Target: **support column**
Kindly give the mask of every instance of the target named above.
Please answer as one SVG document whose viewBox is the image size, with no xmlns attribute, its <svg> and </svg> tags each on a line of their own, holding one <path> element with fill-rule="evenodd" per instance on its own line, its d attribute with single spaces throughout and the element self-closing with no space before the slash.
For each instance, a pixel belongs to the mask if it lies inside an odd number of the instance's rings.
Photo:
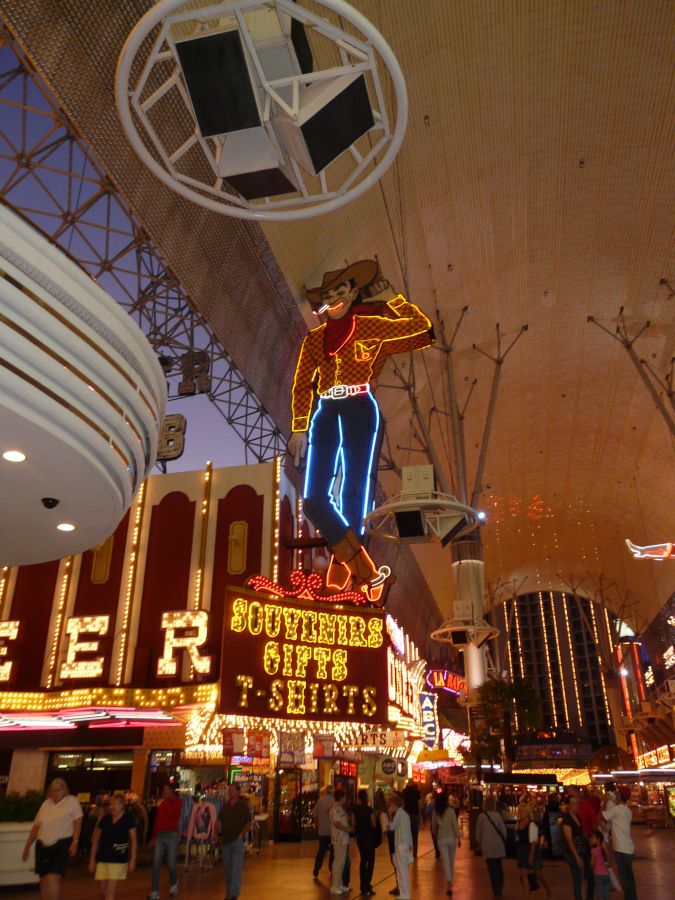
<svg viewBox="0 0 675 900">
<path fill-rule="evenodd" d="M 453 562 L 451 567 L 455 593 L 455 599 L 452 619 L 454 623 L 464 622 L 476 625 L 483 622 L 484 574 L 484 566 L 482 544 L 478 533 L 452 545 Z M 484 648 L 468 643 L 462 650 L 463 654 L 468 697 L 484 682 L 487 676 L 487 669 Z"/>
<path fill-rule="evenodd" d="M 150 751 L 145 749 L 133 749 L 133 758 L 130 789 L 133 792 L 142 800 L 144 796 L 146 778 L 149 756 Z"/>
</svg>

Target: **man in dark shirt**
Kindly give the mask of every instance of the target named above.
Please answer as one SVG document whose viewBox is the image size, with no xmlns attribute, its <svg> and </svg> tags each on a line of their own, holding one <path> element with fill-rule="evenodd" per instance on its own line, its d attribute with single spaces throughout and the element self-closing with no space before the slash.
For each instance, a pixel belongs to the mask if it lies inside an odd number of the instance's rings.
<svg viewBox="0 0 675 900">
<path fill-rule="evenodd" d="M 413 850 L 413 856 L 417 858 L 419 826 L 419 818 L 421 794 L 418 787 L 411 778 L 403 791 L 404 808 L 410 819 Z"/>
<path fill-rule="evenodd" d="M 240 892 L 245 851 L 245 837 L 250 827 L 251 817 L 249 806 L 240 794 L 240 788 L 238 784 L 229 784 L 228 789 L 228 798 L 221 809 L 220 818 L 222 853 L 226 884 L 226 900 L 237 900 Z"/>
</svg>

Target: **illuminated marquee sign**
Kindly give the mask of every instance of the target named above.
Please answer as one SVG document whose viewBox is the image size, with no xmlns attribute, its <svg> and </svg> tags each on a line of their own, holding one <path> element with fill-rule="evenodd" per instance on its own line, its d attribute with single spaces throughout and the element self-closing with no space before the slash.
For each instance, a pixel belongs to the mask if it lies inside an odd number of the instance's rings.
<svg viewBox="0 0 675 900">
<path fill-rule="evenodd" d="M 639 769 L 654 768 L 668 764 L 675 760 L 675 744 L 670 745 L 663 745 L 657 749 L 641 755 L 637 756 L 637 764 Z"/>
<path fill-rule="evenodd" d="M 96 653 L 99 648 L 99 640 L 80 641 L 81 634 L 95 634 L 103 636 L 108 633 L 109 623 L 109 615 L 101 616 L 71 617 L 68 621 L 66 627 L 68 638 L 68 644 L 66 660 L 61 666 L 60 673 L 61 680 L 70 679 L 97 678 L 103 674 L 104 662 L 104 656 L 99 656 L 93 659 L 80 659 L 77 654 L 88 653 Z"/>
<path fill-rule="evenodd" d="M 222 657 L 220 713 L 266 717 L 387 723 L 387 658 L 383 615 L 374 612 L 328 611 L 324 608 L 279 598 L 269 599 L 243 592 L 227 592 Z"/>
<path fill-rule="evenodd" d="M 453 672 L 447 670 L 433 669 L 426 674 L 426 682 L 433 690 L 446 690 L 457 695 L 465 691 L 466 687 L 465 679 Z"/>
</svg>

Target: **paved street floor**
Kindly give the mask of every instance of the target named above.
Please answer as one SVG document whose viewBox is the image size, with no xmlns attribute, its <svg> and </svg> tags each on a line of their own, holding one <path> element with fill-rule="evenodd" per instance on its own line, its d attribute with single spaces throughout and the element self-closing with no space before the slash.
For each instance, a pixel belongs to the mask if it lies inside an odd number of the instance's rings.
<svg viewBox="0 0 675 900">
<path fill-rule="evenodd" d="M 240 900 L 265 900 L 281 896 L 285 900 L 330 900 L 330 885 L 327 859 L 317 882 L 312 877 L 312 866 L 317 844 L 308 840 L 300 844 L 277 844 L 247 858 Z M 640 900 L 673 900 L 675 896 L 675 831 L 635 827 L 633 831 L 636 844 L 635 872 Z M 441 860 L 435 858 L 428 828 L 420 832 L 419 858 L 411 867 L 411 886 L 413 900 L 436 900 L 446 896 Z M 483 861 L 471 853 L 466 841 L 457 852 L 453 898 L 460 900 L 490 900 L 491 894 L 486 867 Z M 179 896 L 183 900 L 224 900 L 225 892 L 222 868 L 183 867 L 182 863 L 178 866 Z M 82 865 L 70 870 L 63 883 L 62 900 L 82 900 L 99 896 L 98 887 Z M 556 900 L 572 900 L 571 880 L 565 862 L 547 862 L 543 870 Z M 385 845 L 378 848 L 373 883 L 378 900 L 387 900 L 395 882 Z M 145 864 L 118 886 L 117 898 L 139 900 L 146 897 L 150 889 L 150 869 Z M 514 860 L 505 860 L 505 900 L 518 900 L 521 896 Z M 0 889 L 0 896 L 9 900 L 26 900 L 39 896 L 36 888 L 19 890 Z M 358 850 L 352 841 L 352 890 L 347 898 L 358 898 Z M 168 898 L 168 877 L 163 871 L 161 898 Z M 536 900 L 545 900 L 545 892 L 541 889 L 531 895 Z M 618 900 L 622 895 L 612 894 Z"/>
</svg>

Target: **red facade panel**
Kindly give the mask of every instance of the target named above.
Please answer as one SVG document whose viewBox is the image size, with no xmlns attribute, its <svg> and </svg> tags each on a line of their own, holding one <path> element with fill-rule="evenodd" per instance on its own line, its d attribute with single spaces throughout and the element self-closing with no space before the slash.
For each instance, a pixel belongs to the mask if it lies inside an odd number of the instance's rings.
<svg viewBox="0 0 675 900">
<path fill-rule="evenodd" d="M 157 676 L 157 660 L 162 656 L 165 633 L 161 626 L 162 613 L 166 611 L 186 609 L 188 605 L 188 591 L 195 511 L 196 503 L 181 492 L 172 492 L 164 497 L 152 510 L 149 528 L 147 553 L 142 595 L 142 605 L 134 656 L 132 684 L 142 687 L 180 683 L 180 667 L 176 679 Z"/>
<path fill-rule="evenodd" d="M 238 485 L 227 493 L 218 503 L 209 625 L 208 648 L 203 650 L 204 656 L 207 652 L 215 658 L 211 669 L 216 679 L 219 667 L 226 588 L 231 585 L 243 587 L 250 576 L 261 573 L 262 561 L 264 498 L 249 485 Z M 238 522 L 245 522 L 247 526 L 245 569 L 239 573 L 231 573 L 231 526 Z"/>
<path fill-rule="evenodd" d="M 100 678 L 81 680 L 69 679 L 66 685 L 70 688 L 107 683 L 111 664 L 120 588 L 124 572 L 124 556 L 129 520 L 128 511 L 112 536 L 111 546 L 87 551 L 83 554 L 73 610 L 71 615 L 75 617 L 83 616 L 106 615 L 110 617 L 107 635 L 96 635 L 94 639 L 98 641 L 98 650 L 94 653 L 78 653 L 78 659 L 83 660 L 103 656 L 104 660 L 103 674 Z M 100 560 L 97 560 L 97 553 L 103 553 L 110 556 L 104 562 L 102 574 L 100 571 Z M 87 640 L 87 636 L 83 634 L 82 640 Z"/>
<path fill-rule="evenodd" d="M 49 628 L 59 564 L 58 560 L 45 563 L 23 566 L 18 569 L 17 577 L 11 610 L 11 618 L 20 622 L 17 639 L 11 642 L 8 658 L 12 660 L 11 684 L 27 691 L 39 689 L 44 658 L 51 651 Z"/>
</svg>

